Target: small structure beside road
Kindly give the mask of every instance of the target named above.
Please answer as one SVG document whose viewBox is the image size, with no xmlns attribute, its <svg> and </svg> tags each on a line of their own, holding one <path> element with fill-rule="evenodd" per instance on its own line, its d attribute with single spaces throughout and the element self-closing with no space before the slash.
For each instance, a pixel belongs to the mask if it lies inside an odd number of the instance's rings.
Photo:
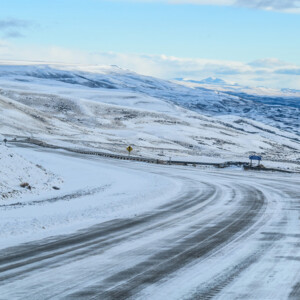
<svg viewBox="0 0 300 300">
<path fill-rule="evenodd" d="M 256 166 L 260 166 L 260 165 L 262 158 L 261 156 L 253 155 L 251 155 L 250 157 L 249 155 L 250 163 L 251 168 L 253 165 L 253 160 L 257 160 L 258 161 L 258 165 Z"/>
</svg>

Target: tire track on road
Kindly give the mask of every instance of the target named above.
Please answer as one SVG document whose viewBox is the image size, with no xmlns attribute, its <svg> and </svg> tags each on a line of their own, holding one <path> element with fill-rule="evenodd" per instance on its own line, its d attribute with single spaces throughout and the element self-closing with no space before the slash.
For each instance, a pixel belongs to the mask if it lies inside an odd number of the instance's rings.
<svg viewBox="0 0 300 300">
<path fill-rule="evenodd" d="M 83 290 L 72 294 L 66 297 L 72 299 L 76 298 L 83 299 L 128 299 L 146 287 L 168 276 L 193 261 L 202 259 L 214 250 L 215 251 L 227 243 L 239 233 L 243 231 L 254 223 L 257 216 L 264 206 L 266 200 L 263 194 L 259 190 L 255 190 L 248 188 L 244 188 L 245 199 L 241 201 L 240 209 L 231 214 L 229 218 L 221 221 L 209 228 L 188 228 L 193 231 L 187 238 L 184 238 L 179 242 L 170 245 L 169 249 L 161 251 L 154 255 L 146 261 L 108 277 L 96 285 L 90 286 Z"/>
<path fill-rule="evenodd" d="M 214 201 L 217 190 L 213 185 L 207 184 L 207 188 L 202 194 L 197 188 L 180 197 L 168 205 L 163 205 L 154 213 L 143 215 L 134 219 L 114 220 L 110 221 L 82 230 L 75 234 L 61 237 L 57 240 L 52 241 L 44 240 L 6 249 L 0 251 L 0 282 L 20 276 L 38 269 L 53 267 L 57 265 L 52 261 L 51 263 L 47 260 L 57 258 L 58 263 L 65 263 L 68 256 L 72 260 L 78 259 L 94 254 L 95 250 L 98 252 L 103 252 L 113 246 L 132 237 L 143 235 L 147 232 L 155 231 L 164 226 L 170 226 L 186 216 L 197 214 L 213 201 Z M 206 205 L 197 208 L 198 205 L 204 203 L 205 201 Z M 175 215 L 183 212 L 183 216 L 177 216 Z M 189 211 L 194 206 L 195 210 Z M 184 201 L 187 197 L 190 201 Z M 4 273 L 9 271 L 9 275 Z"/>
</svg>

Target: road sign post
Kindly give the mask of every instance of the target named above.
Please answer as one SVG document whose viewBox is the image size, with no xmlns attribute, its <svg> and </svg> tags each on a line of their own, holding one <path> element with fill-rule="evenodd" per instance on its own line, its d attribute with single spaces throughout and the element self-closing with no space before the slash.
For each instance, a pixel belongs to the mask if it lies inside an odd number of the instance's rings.
<svg viewBox="0 0 300 300">
<path fill-rule="evenodd" d="M 130 145 L 126 148 L 127 150 L 130 157 L 130 154 L 133 149 Z"/>
</svg>

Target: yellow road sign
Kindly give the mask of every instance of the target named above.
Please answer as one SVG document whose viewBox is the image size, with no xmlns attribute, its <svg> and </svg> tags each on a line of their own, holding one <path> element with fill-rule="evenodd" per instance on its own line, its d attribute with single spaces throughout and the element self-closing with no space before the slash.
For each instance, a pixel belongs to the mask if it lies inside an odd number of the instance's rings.
<svg viewBox="0 0 300 300">
<path fill-rule="evenodd" d="M 134 149 L 130 146 L 129 146 L 126 148 L 129 153 Z"/>
</svg>

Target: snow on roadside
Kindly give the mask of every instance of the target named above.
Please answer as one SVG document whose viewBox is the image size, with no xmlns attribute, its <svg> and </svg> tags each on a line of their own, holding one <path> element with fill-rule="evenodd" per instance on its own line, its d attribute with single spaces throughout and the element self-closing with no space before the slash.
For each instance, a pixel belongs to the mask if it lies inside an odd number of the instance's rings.
<svg viewBox="0 0 300 300">
<path fill-rule="evenodd" d="M 42 190 L 52 189 L 53 187 L 62 183 L 62 180 L 56 177 L 53 173 L 49 172 L 41 166 L 33 163 L 25 159 L 21 156 L 17 154 L 11 149 L 3 145 L 0 145 L 0 201 L 8 198 L 15 197 L 24 193 L 38 193 Z"/>
<path fill-rule="evenodd" d="M 78 230 L 111 220 L 126 218 L 134 218 L 143 213 L 151 211 L 171 201 L 180 194 L 184 188 L 181 180 L 160 174 L 160 165 L 154 174 L 149 169 L 149 164 L 104 159 L 100 157 L 75 155 L 63 151 L 39 150 L 27 148 L 15 148 L 14 151 L 29 160 L 42 165 L 47 169 L 64 178 L 64 183 L 59 191 L 52 190 L 38 195 L 24 195 L 17 200 L 13 199 L 8 203 L 0 205 L 0 249 L 13 246 L 22 243 L 58 235 L 73 233 Z"/>
</svg>

